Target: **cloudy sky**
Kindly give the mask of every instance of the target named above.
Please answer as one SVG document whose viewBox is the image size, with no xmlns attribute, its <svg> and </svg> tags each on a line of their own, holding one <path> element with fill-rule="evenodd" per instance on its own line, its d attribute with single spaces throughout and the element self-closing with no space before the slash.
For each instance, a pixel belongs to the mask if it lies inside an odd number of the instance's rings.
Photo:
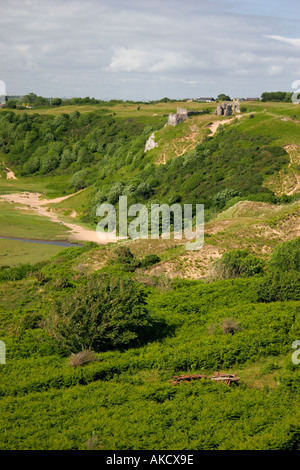
<svg viewBox="0 0 300 470">
<path fill-rule="evenodd" d="M 0 0 L 0 80 L 5 81 L 7 94 L 22 94 L 31 92 L 48 97 L 88 96 L 103 99 L 120 98 L 126 100 L 143 100 L 208 96 L 216 97 L 220 93 L 226 93 L 233 97 L 249 97 L 260 96 L 263 91 L 292 91 L 292 82 L 300 79 L 300 0 L 76 0 Z"/>
</svg>

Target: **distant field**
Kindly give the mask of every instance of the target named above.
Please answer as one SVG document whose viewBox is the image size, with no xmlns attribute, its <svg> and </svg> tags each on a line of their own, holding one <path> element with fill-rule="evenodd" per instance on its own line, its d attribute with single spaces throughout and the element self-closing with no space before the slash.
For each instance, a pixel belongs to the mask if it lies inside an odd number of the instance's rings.
<svg viewBox="0 0 300 470">
<path fill-rule="evenodd" d="M 216 109 L 217 105 L 217 102 L 208 103 L 192 102 L 185 102 L 180 101 L 176 102 L 151 104 L 125 103 L 120 103 L 113 106 L 97 105 L 75 105 L 63 106 L 52 108 L 41 108 L 21 110 L 11 110 L 18 114 L 26 113 L 31 114 L 37 113 L 42 114 L 59 115 L 65 113 L 71 113 L 76 110 L 77 110 L 81 113 L 91 112 L 103 109 L 107 109 L 109 112 L 114 113 L 120 117 L 126 117 L 151 116 L 151 114 L 163 115 L 166 114 L 176 112 L 177 105 L 191 110 L 210 109 Z M 247 108 L 247 111 L 252 112 L 262 112 L 266 111 L 285 116 L 300 116 L 300 107 L 292 103 L 260 102 L 262 101 L 252 102 L 245 102 L 241 102 L 241 106 Z"/>
<path fill-rule="evenodd" d="M 32 211 L 15 210 L 13 205 L 11 203 L 0 201 L 0 236 L 9 236 L 21 238 L 27 238 L 49 240 L 64 240 L 68 239 L 68 229 L 64 226 L 51 222 L 48 218 L 33 214 Z"/>
<path fill-rule="evenodd" d="M 36 243 L 24 242 L 16 240 L 12 240 L 0 239 L 0 266 L 3 265 L 11 266 L 19 264 L 34 264 L 49 259 L 49 257 L 54 255 L 63 249 L 63 247 L 53 245 L 49 245 Z"/>
<path fill-rule="evenodd" d="M 115 118 L 133 118 L 145 123 L 154 129 L 158 129 L 155 134 L 159 146 L 151 150 L 134 166 L 129 163 L 119 167 L 114 161 L 111 166 L 116 168 L 108 174 L 107 178 L 96 180 L 106 192 L 114 182 L 127 181 L 129 177 L 134 177 L 149 164 L 162 163 L 191 151 L 210 133 L 208 127 L 214 120 L 222 121 L 223 117 L 218 117 L 212 112 L 216 109 L 217 103 L 179 102 L 172 103 L 142 104 L 120 103 L 106 108 L 109 113 L 113 114 Z M 51 199 L 72 194 L 75 188 L 71 186 L 72 175 L 67 173 L 20 177 L 15 168 L 11 169 L 16 172 L 17 180 L 7 180 L 3 171 L 0 178 L 0 194 L 14 193 L 26 191 L 40 193 L 49 200 L 49 208 L 56 210 L 61 221 L 77 223 L 84 214 L 86 220 L 89 212 L 92 193 L 95 189 L 93 184 L 83 192 L 54 205 L 51 204 Z M 300 107 L 290 103 L 241 102 L 241 106 L 247 109 L 240 120 L 233 120 L 228 126 L 251 135 L 258 135 L 275 137 L 274 145 L 284 146 L 292 143 L 300 146 Z M 14 210 L 12 205 L 0 203 L 0 235 L 42 239 L 67 239 L 69 234 L 67 229 L 29 211 Z M 80 105 L 43 109 L 28 109 L 24 111 L 14 110 L 18 113 L 59 115 L 63 113 L 71 113 L 77 110 L 81 113 L 87 113 L 105 108 L 103 105 Z M 193 116 L 185 122 L 176 127 L 170 126 L 162 127 L 161 123 L 167 122 L 168 114 L 176 112 L 177 106 L 184 107 L 190 110 L 210 109 L 212 113 Z M 285 181 L 286 177 L 295 179 L 294 185 L 296 189 L 297 180 L 295 175 L 299 171 L 294 164 L 295 168 L 284 169 L 281 179 Z M 271 189 L 279 187 L 276 174 L 268 178 L 265 185 Z M 166 185 L 157 196 L 164 198 Z M 186 187 L 191 179 L 182 182 L 180 188 Z M 92 229 L 91 225 L 79 223 L 85 228 Z M 7 155 L 3 154 L 1 159 L 5 160 Z M 133 147 L 133 153 L 138 151 Z M 124 158 L 120 152 L 120 158 Z M 149 244 L 147 248 L 143 247 L 147 252 Z M 232 148 L 229 152 L 234 153 Z M 97 174 L 95 168 L 95 179 Z M 12 257 L 16 259 L 13 252 Z"/>
<path fill-rule="evenodd" d="M 15 180 L 0 178 L 0 194 L 5 194 L 10 193 L 27 191 L 32 192 L 36 192 L 44 194 L 49 198 L 56 197 L 64 196 L 70 194 L 74 192 L 74 188 L 71 187 L 70 183 L 72 175 L 66 175 L 47 176 L 43 176 L 39 175 L 38 177 L 23 177 Z"/>
<path fill-rule="evenodd" d="M 188 109 L 202 109 L 207 108 L 211 109 L 216 107 L 216 103 L 201 103 L 195 102 L 187 103 L 179 101 L 180 102 L 169 103 L 145 104 L 137 104 L 123 103 L 105 107 L 105 105 L 85 105 L 63 106 L 55 108 L 38 109 L 26 109 L 26 113 L 32 114 L 34 113 L 56 115 L 67 113 L 71 113 L 75 110 L 77 110 L 81 113 L 91 112 L 103 109 L 104 108 L 120 117 L 133 117 L 151 116 L 151 114 L 156 114 L 161 115 L 176 112 L 177 106 L 184 107 Z M 12 110 L 16 113 L 24 113 L 24 110 Z"/>
</svg>

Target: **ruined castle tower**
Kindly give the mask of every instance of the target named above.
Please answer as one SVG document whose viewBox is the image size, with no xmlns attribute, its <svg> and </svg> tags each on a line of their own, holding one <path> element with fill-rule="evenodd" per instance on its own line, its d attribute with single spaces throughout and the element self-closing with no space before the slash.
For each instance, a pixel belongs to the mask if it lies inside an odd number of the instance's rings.
<svg viewBox="0 0 300 470">
<path fill-rule="evenodd" d="M 169 114 L 168 120 L 168 124 L 171 125 L 176 126 L 178 123 L 186 120 L 188 116 L 188 112 L 187 109 L 179 107 L 177 107 L 177 113 L 173 114 Z"/>
<path fill-rule="evenodd" d="M 230 116 L 235 113 L 240 113 L 240 101 L 237 99 L 235 99 L 231 102 L 223 102 L 222 104 L 218 104 L 216 111 L 216 114 L 219 116 Z"/>
</svg>

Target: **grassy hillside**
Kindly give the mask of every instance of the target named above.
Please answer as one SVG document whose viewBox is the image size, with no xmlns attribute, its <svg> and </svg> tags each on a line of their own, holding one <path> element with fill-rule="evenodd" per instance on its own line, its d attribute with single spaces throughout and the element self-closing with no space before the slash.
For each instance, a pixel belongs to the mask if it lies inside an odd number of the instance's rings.
<svg viewBox="0 0 300 470">
<path fill-rule="evenodd" d="M 0 188 L 3 192 L 34 187 L 50 197 L 72 193 L 86 187 L 91 189 L 83 197 L 87 199 L 76 212 L 83 222 L 96 222 L 95 208 L 102 202 L 117 203 L 119 195 L 128 195 L 129 203 L 140 202 L 149 204 L 154 202 L 205 203 L 207 219 L 222 209 L 227 202 L 235 197 L 274 203 L 290 201 L 289 197 L 299 193 L 298 182 L 299 167 L 297 147 L 290 153 L 285 145 L 298 145 L 297 135 L 298 123 L 295 115 L 288 121 L 282 121 L 282 110 L 285 114 L 299 112 L 289 104 L 259 103 L 247 104 L 247 111 L 256 110 L 254 114 L 248 112 L 240 119 L 220 128 L 215 136 L 210 136 L 209 125 L 216 120 L 222 124 L 222 119 L 212 114 L 215 106 L 197 103 L 186 103 L 189 109 L 200 110 L 211 113 L 191 117 L 185 122 L 175 127 L 171 126 L 164 127 L 168 113 L 176 111 L 176 103 L 135 106 L 131 104 L 116 105 L 108 110 L 98 106 L 97 111 L 89 112 L 76 111 L 54 115 L 57 110 L 45 110 L 44 114 L 1 111 L 0 141 L 2 158 L 16 173 L 20 180 L 8 182 L 1 181 Z M 145 153 L 145 143 L 154 130 L 158 147 Z M 75 203 L 64 209 L 76 210 Z M 279 198 L 286 194 L 285 199 Z"/>
<path fill-rule="evenodd" d="M 186 103 L 188 109 L 207 110 L 174 127 L 164 127 L 169 112 L 175 112 L 178 103 L 137 104 L 119 103 L 106 109 L 100 105 L 8 112 L 0 111 L 0 160 L 5 162 L 1 168 L 0 195 L 39 193 L 46 199 L 45 208 L 65 224 L 59 224 L 38 214 L 34 207 L 0 200 L 1 235 L 55 240 L 71 239 L 67 224 L 72 222 L 94 230 L 97 222 L 96 207 L 104 201 L 116 205 L 120 195 L 128 195 L 128 204 L 142 202 L 149 208 L 152 203 L 205 203 L 205 245 L 200 251 L 186 251 L 185 240 L 127 240 L 100 246 L 94 243 L 66 249 L 11 240 L 0 240 L 0 339 L 6 344 L 6 364 L 0 364 L 1 419 L 6 420 L 0 438 L 0 449 L 198 450 L 229 449 L 298 450 L 300 446 L 299 365 L 292 361 L 293 342 L 300 339 L 300 293 L 299 126 L 300 108 L 288 103 L 244 103 L 248 111 L 210 135 L 210 123 L 224 120 L 214 115 L 215 104 Z M 203 374 L 210 376 L 215 372 L 233 373 L 240 378 L 237 386 L 200 379 L 173 385 L 172 376 L 183 374 Z M 159 146 L 145 153 L 145 144 L 152 131 Z M 18 179 L 6 179 L 6 166 L 14 171 Z"/>
<path fill-rule="evenodd" d="M 197 281 L 175 281 L 167 283 L 158 278 L 144 278 L 143 284 L 151 317 L 160 325 L 159 330 L 153 327 L 150 340 L 138 346 L 104 350 L 85 365 L 71 366 L 70 359 L 49 335 L 44 322 L 51 314 L 54 299 L 72 298 L 80 287 L 91 280 L 84 269 L 92 260 L 103 259 L 106 249 L 93 246 L 66 250 L 43 265 L 36 266 L 32 272 L 18 271 L 2 272 L 1 296 L 3 300 L 1 308 L 1 335 L 7 346 L 7 363 L 2 367 L 1 408 L 8 420 L 0 444 L 3 449 L 111 449 L 298 449 L 300 444 L 298 386 L 300 369 L 291 362 L 291 344 L 299 335 L 299 290 L 291 293 L 291 298 L 262 303 L 256 294 L 264 282 L 265 277 L 251 277 L 219 281 L 207 284 Z M 213 383 L 204 379 L 174 386 L 170 381 L 173 375 L 183 373 L 211 375 L 214 370 L 237 374 L 240 378 L 240 386 Z M 142 272 L 124 272 L 124 262 L 119 262 L 115 251 L 111 253 L 110 272 L 114 279 L 141 276 Z M 92 279 L 102 278 L 100 265 Z M 8 275 L 19 279 L 5 282 Z M 232 330 L 226 329 L 230 320 Z"/>
</svg>

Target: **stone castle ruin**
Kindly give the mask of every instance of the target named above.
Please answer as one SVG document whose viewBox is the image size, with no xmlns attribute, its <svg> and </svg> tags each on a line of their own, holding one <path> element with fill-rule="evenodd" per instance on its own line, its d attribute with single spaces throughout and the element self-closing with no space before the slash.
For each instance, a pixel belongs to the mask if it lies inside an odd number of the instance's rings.
<svg viewBox="0 0 300 470">
<path fill-rule="evenodd" d="M 201 113 L 197 111 L 189 111 L 186 109 L 181 107 L 177 107 L 177 113 L 173 114 L 169 114 L 168 121 L 167 125 L 171 125 L 175 126 L 181 122 L 186 120 L 189 117 L 187 116 L 199 114 Z"/>
<path fill-rule="evenodd" d="M 232 100 L 234 101 L 226 102 L 226 101 L 221 104 L 218 104 L 216 111 L 216 114 L 219 116 L 230 116 L 235 113 L 240 113 L 240 101 L 237 99 Z"/>
</svg>

